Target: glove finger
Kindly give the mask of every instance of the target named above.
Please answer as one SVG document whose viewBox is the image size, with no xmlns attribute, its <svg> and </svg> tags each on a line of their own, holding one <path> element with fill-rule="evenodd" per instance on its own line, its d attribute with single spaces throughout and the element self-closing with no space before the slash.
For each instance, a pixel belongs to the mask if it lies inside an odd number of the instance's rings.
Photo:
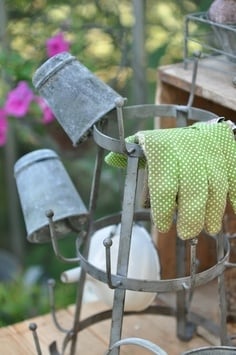
<svg viewBox="0 0 236 355">
<path fill-rule="evenodd" d="M 236 213 L 236 160 L 236 146 L 235 137 L 233 133 L 232 128 L 230 121 L 224 121 L 216 124 L 208 125 L 204 124 L 200 125 L 195 124 L 201 131 L 206 133 L 204 134 L 210 135 L 211 140 L 208 139 L 208 147 L 209 155 L 218 153 L 218 159 L 220 160 L 219 154 L 221 153 L 223 155 L 221 159 L 225 161 L 225 172 L 228 177 L 228 181 L 229 187 L 228 186 L 229 198 L 231 203 L 235 213 Z"/>
<path fill-rule="evenodd" d="M 204 226 L 205 216 L 205 211 L 208 191 L 207 180 L 207 174 L 205 166 L 205 155 L 206 151 L 202 137 L 202 133 L 198 126 L 189 126 L 178 131 L 174 144 L 177 152 L 179 168 L 179 186 L 177 204 L 177 208 L 178 212 L 177 217 L 177 230 L 178 236 L 182 239 L 189 239 L 198 236 Z"/>
<path fill-rule="evenodd" d="M 121 168 L 126 168 L 127 166 L 127 159 L 126 155 L 119 153 L 109 152 L 105 157 L 104 159 L 105 161 L 109 166 Z"/>
<path fill-rule="evenodd" d="M 142 138 L 140 131 L 139 136 L 140 140 L 143 144 L 148 166 L 148 183 L 150 195 L 150 202 L 153 222 L 160 232 L 167 232 L 171 226 L 176 207 L 176 199 L 178 188 L 178 168 L 176 156 L 172 146 L 170 135 L 171 132 L 166 130 L 156 130 Z"/>
<path fill-rule="evenodd" d="M 208 193 L 207 173 L 204 165 L 200 158 L 198 160 L 196 153 L 193 160 L 190 155 L 185 157 L 180 163 L 180 180 L 177 205 L 178 204 L 177 228 L 178 236 L 182 239 L 189 239 L 198 236 L 204 226 L 205 216 L 205 211 Z"/>
<path fill-rule="evenodd" d="M 229 188 L 228 189 L 230 202 L 231 202 L 234 211 L 236 214 L 236 144 L 234 136 L 231 131 L 230 133 L 229 131 L 229 135 L 225 141 L 226 148 L 226 152 L 224 156 L 227 166 L 226 170 L 227 172 Z"/>
<path fill-rule="evenodd" d="M 205 223 L 205 228 L 206 232 L 212 235 L 219 233 L 222 228 L 222 223 L 226 204 L 228 189 L 228 182 L 225 164 L 223 159 L 218 159 L 220 158 L 217 154 L 214 159 L 213 155 L 207 162 L 208 186 L 208 197 L 206 206 Z"/>
<path fill-rule="evenodd" d="M 104 160 L 107 164 L 113 167 L 124 168 L 128 167 L 127 166 L 127 157 L 126 155 L 121 153 L 110 152 L 105 156 Z M 140 158 L 139 161 L 139 168 L 141 169 L 145 168 L 146 164 L 146 159 L 144 158 Z M 129 143 L 136 143 L 135 139 L 135 135 L 133 135 L 128 137 L 124 140 Z"/>
<path fill-rule="evenodd" d="M 228 173 L 229 191 L 229 198 L 235 214 L 236 212 L 236 163 L 235 161 L 231 164 L 234 164 L 234 166 L 231 166 Z"/>
</svg>

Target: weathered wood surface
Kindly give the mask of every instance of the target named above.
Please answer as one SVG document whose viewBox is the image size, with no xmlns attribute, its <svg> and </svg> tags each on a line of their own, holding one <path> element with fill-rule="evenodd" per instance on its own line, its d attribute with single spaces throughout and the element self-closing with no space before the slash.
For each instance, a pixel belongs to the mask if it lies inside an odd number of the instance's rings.
<svg viewBox="0 0 236 355">
<path fill-rule="evenodd" d="M 125 317 L 124 322 L 123 337 L 141 337 L 149 340 L 157 344 L 161 347 L 170 355 L 179 355 L 186 350 L 197 348 L 204 346 L 219 345 L 219 339 L 209 334 L 202 327 L 198 328 L 197 333 L 190 342 L 184 342 L 177 339 L 175 334 L 176 330 L 175 321 L 174 317 L 154 315 L 142 315 L 138 314 Z M 41 316 L 10 326 L 4 328 L 0 328 L 0 344 L 1 354 L 8 355 L 31 355 L 36 354 L 32 335 L 28 328 L 30 322 L 36 322 L 38 327 L 37 331 L 39 337 L 43 355 L 49 354 L 48 347 L 51 342 L 56 340 L 60 349 L 64 335 L 56 329 L 50 315 Z M 85 329 L 79 335 L 76 354 L 89 355 L 103 355 L 107 349 L 110 329 L 110 320 L 106 320 Z M 197 289 L 194 296 L 192 309 L 200 314 L 217 321 L 218 317 L 218 306 L 217 287 L 216 280 L 212 283 Z M 66 309 L 58 311 L 58 318 L 63 327 L 70 327 L 73 320 L 74 306 L 71 306 Z M 91 302 L 82 306 L 82 318 L 106 309 L 108 308 L 100 302 Z M 124 346 L 121 350 L 121 354 L 134 355 L 143 355 L 150 354 L 150 352 L 142 348 L 135 346 Z M 174 294 L 168 295 L 163 294 L 156 302 L 168 302 L 168 304 L 173 304 L 175 298 Z M 236 331 L 236 326 L 230 324 L 230 332 Z"/>
<path fill-rule="evenodd" d="M 226 61 L 221 61 L 211 58 L 199 60 L 196 82 L 196 88 L 195 92 L 196 96 L 220 105 L 231 110 L 236 110 L 236 102 L 235 97 L 236 89 L 231 82 L 236 73 L 236 65 Z M 188 93 L 189 93 L 192 81 L 192 74 L 193 64 L 189 63 L 186 70 L 182 62 L 178 64 L 160 67 L 158 71 L 158 79 L 161 83 L 165 83 L 171 85 Z"/>
</svg>

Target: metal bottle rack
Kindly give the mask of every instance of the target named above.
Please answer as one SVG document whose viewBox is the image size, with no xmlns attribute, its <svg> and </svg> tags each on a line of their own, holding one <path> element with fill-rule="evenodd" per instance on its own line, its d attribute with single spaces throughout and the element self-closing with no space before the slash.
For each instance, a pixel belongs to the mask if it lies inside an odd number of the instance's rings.
<svg viewBox="0 0 236 355">
<path fill-rule="evenodd" d="M 63 329 L 58 322 L 56 314 L 53 294 L 54 282 L 50 282 L 50 296 L 53 320 L 57 328 L 65 334 L 62 348 L 60 353 L 54 341 L 49 347 L 51 355 L 62 355 L 70 345 L 70 355 L 76 354 L 76 345 L 79 332 L 91 325 L 102 320 L 111 318 L 110 343 L 106 354 L 119 355 L 121 345 L 133 344 L 147 349 L 156 354 L 165 355 L 165 351 L 158 346 L 145 339 L 137 338 L 122 338 L 122 328 L 124 317 L 134 312 L 124 312 L 124 303 L 127 290 L 158 293 L 176 292 L 176 307 L 152 305 L 139 314 L 146 313 L 176 316 L 177 324 L 177 334 L 180 339 L 190 340 L 194 333 L 196 326 L 200 324 L 220 337 L 222 348 L 230 345 L 230 340 L 227 334 L 226 321 L 226 304 L 224 284 L 224 271 L 226 267 L 229 255 L 229 246 L 223 232 L 214 237 L 217 253 L 217 261 L 215 265 L 204 271 L 198 272 L 197 267 L 196 250 L 198 241 L 196 237 L 190 241 L 190 265 L 189 276 L 183 276 L 186 272 L 182 257 L 185 252 L 186 243 L 176 237 L 178 266 L 176 278 L 168 280 L 142 280 L 132 279 L 127 276 L 133 222 L 150 221 L 150 210 L 137 210 L 135 204 L 136 192 L 139 173 L 139 161 L 144 155 L 140 145 L 125 142 L 124 120 L 146 119 L 150 117 L 171 117 L 176 120 L 177 127 L 182 127 L 193 121 L 206 121 L 218 117 L 214 114 L 191 106 L 193 94 L 193 87 L 187 106 L 169 105 L 154 105 L 124 106 L 124 100 L 120 97 L 113 97 L 112 109 L 107 109 L 108 113 L 103 113 L 89 124 L 93 138 L 98 147 L 90 198 L 88 223 L 85 228 L 78 232 L 78 237 L 76 245 L 77 258 L 66 258 L 60 253 L 57 242 L 58 234 L 54 220 L 54 211 L 45 211 L 47 216 L 51 240 L 56 257 L 68 263 L 75 262 L 80 263 L 82 270 L 77 287 L 77 294 L 74 320 L 71 329 Z M 103 159 L 105 150 L 124 154 L 127 158 L 127 164 L 123 195 L 122 209 L 120 213 L 94 221 L 94 215 L 102 171 Z M 114 292 L 113 306 L 112 310 L 95 314 L 84 320 L 80 319 L 85 278 L 86 274 L 90 274 L 94 278 L 107 284 Z M 102 271 L 88 261 L 88 255 L 90 244 L 90 238 L 93 232 L 105 226 L 121 223 L 117 268 L 116 274 L 111 274 L 111 258 L 112 238 L 106 238 L 101 246 L 106 252 L 106 270 Z M 207 283 L 217 277 L 219 281 L 220 324 L 217 325 L 190 311 L 190 307 L 194 288 Z M 55 57 L 53 61 L 53 68 L 50 67 L 50 76 L 43 67 L 43 76 L 42 85 L 49 85 L 51 89 L 39 90 L 54 107 L 56 98 L 47 97 L 61 92 L 61 88 L 57 89 L 59 77 L 63 77 L 64 88 L 72 78 L 65 75 L 60 71 L 71 62 L 71 55 L 63 54 L 55 64 Z M 59 100 L 55 105 L 61 105 L 62 113 L 58 110 L 59 120 L 74 144 L 76 134 L 72 128 L 70 137 L 71 122 L 65 119 L 66 112 L 68 106 L 64 107 L 64 103 Z M 107 123 L 115 115 L 117 124 L 118 138 L 111 137 L 106 131 Z M 33 332 L 37 354 L 42 354 L 35 324 L 31 324 L 30 328 Z M 86 121 L 86 128 L 80 127 L 79 137 L 83 136 L 88 127 Z M 71 68 L 74 77 L 75 72 L 75 68 Z M 74 85 L 79 85 L 77 80 Z M 195 71 L 193 78 L 197 76 Z M 80 140 L 77 135 L 76 140 Z"/>
</svg>

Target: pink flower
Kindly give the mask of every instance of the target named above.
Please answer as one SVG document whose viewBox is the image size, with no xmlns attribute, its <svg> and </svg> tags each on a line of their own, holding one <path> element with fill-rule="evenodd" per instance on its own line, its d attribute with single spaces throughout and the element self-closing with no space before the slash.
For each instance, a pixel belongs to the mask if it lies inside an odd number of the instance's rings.
<svg viewBox="0 0 236 355">
<path fill-rule="evenodd" d="M 43 115 L 42 118 L 42 122 L 45 124 L 47 124 L 51 122 L 55 119 L 54 115 L 52 111 L 43 98 L 38 96 L 35 96 L 35 101 L 38 105 L 42 111 Z"/>
<path fill-rule="evenodd" d="M 33 92 L 25 81 L 20 81 L 16 87 L 16 88 L 12 90 L 8 93 L 4 108 L 7 114 L 10 115 L 17 117 L 22 117 L 26 115 L 29 109 L 29 106 L 34 97 L 34 96 Z"/>
<path fill-rule="evenodd" d="M 5 144 L 7 140 L 7 136 L 8 124 L 7 117 L 6 113 L 4 109 L 0 109 L 0 146 L 6 145 Z"/>
<path fill-rule="evenodd" d="M 66 41 L 62 32 L 60 32 L 54 36 L 50 38 L 46 41 L 46 48 L 48 57 L 51 57 L 57 54 L 65 51 L 69 51 L 70 47 L 70 43 L 67 41 Z"/>
</svg>

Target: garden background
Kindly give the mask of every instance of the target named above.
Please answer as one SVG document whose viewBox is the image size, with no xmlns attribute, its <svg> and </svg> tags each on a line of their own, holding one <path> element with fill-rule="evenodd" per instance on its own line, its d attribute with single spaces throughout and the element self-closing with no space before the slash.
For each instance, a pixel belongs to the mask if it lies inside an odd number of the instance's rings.
<svg viewBox="0 0 236 355">
<path fill-rule="evenodd" d="M 46 148 L 54 149 L 61 157 L 84 202 L 88 205 L 94 158 L 94 146 L 90 141 L 75 149 L 57 122 L 58 121 L 45 118 L 45 108 L 32 101 L 25 112 L 17 116 L 9 110 L 3 117 L 3 110 L 11 93 L 23 82 L 34 92 L 31 81 L 33 73 L 48 57 L 47 46 L 48 40 L 61 36 L 70 53 L 99 77 L 128 100 L 128 104 L 154 103 L 157 83 L 157 68 L 162 65 L 183 61 L 184 15 L 194 12 L 206 11 L 212 1 L 208 0 L 132 0 L 82 0 L 56 1 L 36 0 L 32 1 L 22 0 L 0 0 L 0 145 L 0 305 L 0 326 L 19 321 L 49 310 L 47 297 L 46 280 L 53 277 L 58 281 L 65 266 L 55 259 L 51 245 L 34 245 L 27 241 L 23 218 L 19 204 L 13 173 L 14 164 L 19 157 L 35 149 Z M 119 194 L 119 182 L 116 177 L 116 171 L 107 167 L 103 175 L 100 194 L 102 197 L 97 216 L 103 216 L 120 207 Z M 74 301 L 75 293 L 75 285 L 65 286 L 59 283 L 56 290 L 57 307 L 62 307 Z M 60 242 L 63 253 L 69 256 L 74 255 L 74 240 L 65 239 Z"/>
</svg>

